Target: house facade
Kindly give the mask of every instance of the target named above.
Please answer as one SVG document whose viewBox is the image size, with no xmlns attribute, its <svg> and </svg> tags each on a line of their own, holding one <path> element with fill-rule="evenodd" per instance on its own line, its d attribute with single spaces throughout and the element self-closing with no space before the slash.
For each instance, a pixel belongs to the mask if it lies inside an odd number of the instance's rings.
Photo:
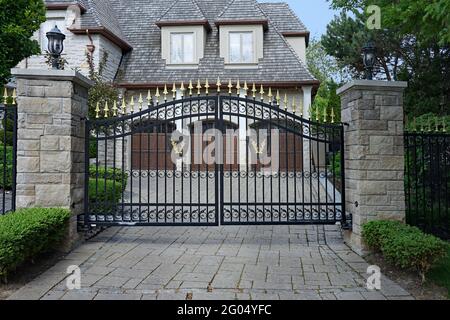
<svg viewBox="0 0 450 320">
<path fill-rule="evenodd" d="M 259 93 L 262 84 L 266 91 L 270 88 L 274 96 L 278 91 L 282 98 L 287 97 L 289 109 L 308 118 L 313 92 L 319 83 L 306 68 L 306 49 L 309 39 L 308 30 L 286 3 L 260 3 L 254 0 L 85 0 L 46 0 L 47 20 L 35 35 L 44 53 L 47 45 L 45 33 L 56 25 L 66 36 L 64 56 L 68 63 L 67 68 L 75 69 L 87 75 L 89 71 L 89 58 L 98 67 L 106 52 L 108 58 L 102 74 L 105 80 L 114 81 L 121 90 L 121 95 L 127 101 L 136 102 L 135 111 L 155 103 L 156 88 L 163 95 L 164 87 L 168 88 L 168 97 L 172 98 L 173 84 L 177 89 L 175 94 L 178 99 L 183 95 L 181 88 L 187 89 L 189 83 L 193 83 L 195 92 L 199 81 L 204 94 L 206 81 L 210 86 L 210 91 L 215 90 L 216 83 L 219 78 L 224 90 L 228 91 L 229 80 L 235 86 L 239 80 L 241 95 L 245 94 L 243 87 L 247 83 L 249 97 L 254 83 Z M 47 68 L 44 55 L 30 57 L 21 63 L 20 68 Z M 229 127 L 240 131 L 241 146 L 245 146 L 245 131 L 252 123 L 240 123 L 238 118 L 229 118 Z M 142 149 L 142 137 L 133 137 L 134 142 L 128 140 L 126 149 L 130 155 L 135 148 Z M 193 123 L 178 122 L 172 130 L 189 128 Z M 138 160 L 128 159 L 127 167 L 146 169 L 137 165 Z M 145 101 L 150 92 L 153 102 Z M 298 105 L 297 110 L 292 110 L 292 105 Z M 140 97 L 144 98 L 144 103 L 139 103 Z"/>
</svg>

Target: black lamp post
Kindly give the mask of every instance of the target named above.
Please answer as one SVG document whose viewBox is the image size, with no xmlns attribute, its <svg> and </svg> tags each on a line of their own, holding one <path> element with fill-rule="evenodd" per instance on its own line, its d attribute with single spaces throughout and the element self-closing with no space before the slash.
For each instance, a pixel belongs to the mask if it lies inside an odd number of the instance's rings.
<svg viewBox="0 0 450 320">
<path fill-rule="evenodd" d="M 48 50 L 52 57 L 53 58 L 52 63 L 52 68 L 55 69 L 60 69 L 61 67 L 59 61 L 61 54 L 63 51 L 64 47 L 63 43 L 66 37 L 58 28 L 55 24 L 55 27 L 50 31 L 46 33 L 46 35 L 48 39 Z"/>
<path fill-rule="evenodd" d="M 362 50 L 363 54 L 363 62 L 365 67 L 366 73 L 366 79 L 369 80 L 373 80 L 373 71 L 376 60 L 376 48 L 373 41 L 369 41 L 363 48 Z"/>
</svg>

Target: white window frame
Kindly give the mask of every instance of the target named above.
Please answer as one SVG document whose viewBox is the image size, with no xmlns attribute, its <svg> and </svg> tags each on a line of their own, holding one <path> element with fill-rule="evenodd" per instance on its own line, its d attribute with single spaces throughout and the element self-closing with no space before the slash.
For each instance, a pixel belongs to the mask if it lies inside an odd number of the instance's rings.
<svg viewBox="0 0 450 320">
<path fill-rule="evenodd" d="M 170 32 L 169 35 L 169 54 L 170 64 L 173 65 L 191 65 L 195 64 L 197 59 L 196 46 L 197 46 L 196 41 L 196 33 L 194 32 Z M 172 37 L 173 35 L 191 35 L 192 37 L 193 42 L 192 47 L 193 52 L 192 53 L 192 61 L 188 61 L 176 62 L 172 61 L 172 56 L 173 58 L 172 51 L 172 44 L 173 46 Z M 184 45 L 185 37 L 183 36 L 182 41 L 183 59 L 184 61 Z"/>
<path fill-rule="evenodd" d="M 255 63 L 255 53 L 256 49 L 255 42 L 255 35 L 253 31 L 230 31 L 228 34 L 228 53 L 229 63 L 232 64 L 250 64 Z M 233 35 L 238 34 L 240 37 L 239 50 L 240 60 L 238 61 L 231 61 L 231 35 L 235 34 Z M 252 44 L 251 61 L 244 61 L 243 58 L 244 54 L 243 53 L 243 49 L 244 45 L 243 40 L 243 34 L 250 34 L 252 38 Z"/>
</svg>

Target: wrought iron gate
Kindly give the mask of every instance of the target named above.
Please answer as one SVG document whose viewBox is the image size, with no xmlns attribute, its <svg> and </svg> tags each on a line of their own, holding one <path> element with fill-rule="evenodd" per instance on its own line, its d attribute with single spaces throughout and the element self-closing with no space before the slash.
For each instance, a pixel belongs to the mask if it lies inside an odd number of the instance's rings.
<svg viewBox="0 0 450 320">
<path fill-rule="evenodd" d="M 137 101 L 108 104 L 97 108 L 97 118 L 86 122 L 86 150 L 91 150 L 91 155 L 86 151 L 85 215 L 80 216 L 80 222 L 85 225 L 139 225 L 176 226 L 193 225 L 202 226 L 280 224 L 325 224 L 346 223 L 343 155 L 343 125 L 334 123 L 334 109 L 316 114 L 316 121 L 304 119 L 300 110 L 286 99 L 283 106 L 279 94 L 274 98 L 269 90 L 269 101 L 265 103 L 263 93 L 258 100 L 254 89 L 252 98 L 235 95 L 208 95 L 208 86 L 205 95 L 192 96 L 192 85 L 188 96 L 176 100 L 174 87 L 174 100 L 167 101 L 167 88 L 163 94 L 163 102 L 159 103 L 160 97 L 159 88 L 153 98 L 149 93 L 146 106 L 141 95 Z"/>
</svg>

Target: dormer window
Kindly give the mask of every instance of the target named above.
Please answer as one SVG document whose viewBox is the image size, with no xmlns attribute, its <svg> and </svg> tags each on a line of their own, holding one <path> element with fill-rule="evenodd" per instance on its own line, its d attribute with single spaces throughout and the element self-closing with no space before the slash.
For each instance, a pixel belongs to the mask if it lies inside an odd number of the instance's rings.
<svg viewBox="0 0 450 320">
<path fill-rule="evenodd" d="M 229 32 L 229 63 L 238 63 L 243 64 L 254 63 L 255 59 L 254 46 L 254 39 L 253 32 Z"/>
<path fill-rule="evenodd" d="M 193 32 L 187 33 L 178 33 L 172 32 L 174 33 L 170 33 L 170 64 L 195 64 L 195 36 Z"/>
</svg>

